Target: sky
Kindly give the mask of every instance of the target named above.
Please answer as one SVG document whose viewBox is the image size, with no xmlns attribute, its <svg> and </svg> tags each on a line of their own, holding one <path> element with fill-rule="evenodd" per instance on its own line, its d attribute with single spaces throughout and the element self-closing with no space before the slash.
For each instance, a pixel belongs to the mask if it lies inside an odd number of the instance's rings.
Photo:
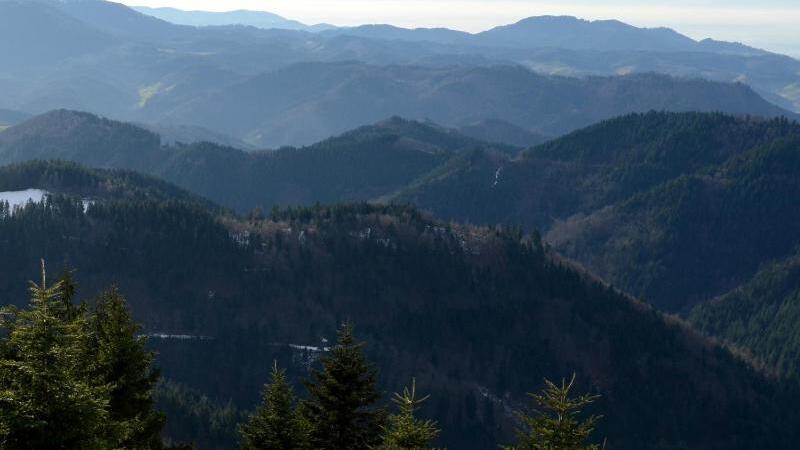
<svg viewBox="0 0 800 450">
<path fill-rule="evenodd" d="M 351 26 L 372 23 L 385 23 L 406 27 L 444 27 L 474 32 L 517 21 L 523 18 L 538 15 L 571 15 L 586 19 L 617 19 L 641 27 L 669 27 L 696 39 L 711 37 L 715 39 L 738 42 L 800 57 L 800 0 L 591 0 L 150 0 L 116 0 L 129 5 L 157 7 L 166 6 L 189 10 L 225 11 L 243 9 L 267 11 L 310 24 L 325 22 L 341 26 Z"/>
</svg>

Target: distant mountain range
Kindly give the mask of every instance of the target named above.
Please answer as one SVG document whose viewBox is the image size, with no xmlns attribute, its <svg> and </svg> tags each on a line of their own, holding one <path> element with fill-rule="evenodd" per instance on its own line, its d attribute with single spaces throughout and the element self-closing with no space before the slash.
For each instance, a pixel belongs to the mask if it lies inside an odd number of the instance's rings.
<svg viewBox="0 0 800 450">
<path fill-rule="evenodd" d="M 445 28 L 422 28 L 410 29 L 384 24 L 375 24 L 352 27 L 338 27 L 326 24 L 309 26 L 268 12 L 244 10 L 221 12 L 199 11 L 188 11 L 172 8 L 132 7 L 137 11 L 178 25 L 210 26 L 243 25 L 266 29 L 283 29 L 319 32 L 323 31 L 328 35 L 344 35 L 386 40 L 399 40 L 433 42 L 443 44 L 463 44 L 512 48 L 557 48 L 573 50 L 618 51 L 690 51 L 756 55 L 765 55 L 769 52 L 737 43 L 724 42 L 711 39 L 697 41 L 668 28 L 641 28 L 632 26 L 616 20 L 603 20 L 589 21 L 570 16 L 543 16 L 526 18 L 514 24 L 499 26 L 487 31 L 474 34 Z"/>
<path fill-rule="evenodd" d="M 166 121 L 196 124 L 235 136 L 244 136 L 246 141 L 263 146 L 276 147 L 295 143 L 308 144 L 359 126 L 396 115 L 419 120 L 429 119 L 446 126 L 461 127 L 479 121 L 501 120 L 528 131 L 547 136 L 557 136 L 621 114 L 654 110 L 687 111 L 722 111 L 735 114 L 751 114 L 767 117 L 781 116 L 798 117 L 765 101 L 745 85 L 716 83 L 697 79 L 677 79 L 662 75 L 647 74 L 612 77 L 569 78 L 539 75 L 519 66 L 464 67 L 378 66 L 355 62 L 299 64 L 252 78 L 173 108 L 166 116 Z M 156 114 L 160 106 L 159 99 L 153 99 L 146 109 Z M 168 102 L 170 94 L 165 92 L 163 101 Z"/>
<path fill-rule="evenodd" d="M 196 11 L 189 11 L 165 7 L 156 8 L 144 7 L 131 7 L 135 10 L 144 14 L 155 17 L 168 22 L 180 25 L 199 26 L 219 26 L 236 25 L 249 26 L 266 29 L 276 29 L 301 30 L 315 32 L 336 28 L 335 26 L 326 24 L 308 25 L 267 12 L 257 11 L 241 10 L 222 12 Z"/>
<path fill-rule="evenodd" d="M 360 125 L 396 115 L 422 120 L 429 118 L 444 125 L 459 128 L 479 122 L 496 125 L 504 121 L 523 132 L 554 136 L 621 113 L 659 109 L 682 111 L 690 108 L 762 115 L 789 114 L 766 106 L 756 94 L 788 111 L 800 109 L 800 61 L 739 45 L 707 41 L 697 42 L 666 29 L 641 29 L 612 21 L 590 22 L 564 17 L 533 18 L 475 35 L 445 29 L 407 30 L 389 26 L 342 28 L 320 32 L 235 26 L 198 27 L 173 24 L 117 4 L 98 0 L 1 0 L 0 5 L 0 50 L 4 56 L 0 87 L 5 94 L 0 107 L 37 113 L 59 108 L 84 110 L 125 120 L 174 127 L 198 126 L 256 146 L 304 145 Z M 702 95 L 690 88 L 694 78 L 750 85 L 755 94 L 733 87 L 733 94 Z M 387 93 L 386 88 L 405 94 L 402 103 L 369 102 L 370 98 Z M 260 99 L 275 100 L 274 106 L 262 104 L 237 110 L 230 106 L 243 99 L 245 105 L 255 92 Z M 286 93 L 306 91 L 315 93 L 313 101 L 300 95 L 297 102 L 286 101 Z M 673 75 L 680 80 L 650 78 L 649 72 Z M 279 91 L 262 83 L 288 83 Z M 443 103 L 437 111 L 427 93 Z M 613 78 L 622 75 L 641 75 L 622 79 Z M 563 86 L 575 92 L 559 91 Z"/>
</svg>

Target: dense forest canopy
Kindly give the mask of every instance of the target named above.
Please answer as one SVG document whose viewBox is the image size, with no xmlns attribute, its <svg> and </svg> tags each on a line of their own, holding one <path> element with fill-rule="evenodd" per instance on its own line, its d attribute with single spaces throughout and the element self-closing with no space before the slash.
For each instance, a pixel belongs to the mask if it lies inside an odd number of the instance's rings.
<svg viewBox="0 0 800 450">
<path fill-rule="evenodd" d="M 355 321 L 370 344 L 366 350 L 382 373 L 381 392 L 396 390 L 414 376 L 435 398 L 428 411 L 440 421 L 442 444 L 454 448 L 483 448 L 508 441 L 513 423 L 507 415 L 544 376 L 554 379 L 575 371 L 581 381 L 581 390 L 603 394 L 596 407 L 615 411 L 597 429 L 619 448 L 641 448 L 642 442 L 677 445 L 679 440 L 701 448 L 750 448 L 754 442 L 771 442 L 771 448 L 791 448 L 794 439 L 791 387 L 773 381 L 682 325 L 623 295 L 562 261 L 538 239 L 513 228 L 443 224 L 408 206 L 372 206 L 364 204 L 275 210 L 269 217 L 238 217 L 179 197 L 159 198 L 160 184 L 143 177 L 136 182 L 150 185 L 157 193 L 144 197 L 113 196 L 84 208 L 80 198 L 61 195 L 56 189 L 45 203 L 29 205 L 0 220 L 3 280 L 0 297 L 20 302 L 26 298 L 18 279 L 31 278 L 42 255 L 52 264 L 78 267 L 75 278 L 83 289 L 99 289 L 114 281 L 129 297 L 133 314 L 154 338 L 164 376 L 175 383 L 165 401 L 175 410 L 182 405 L 202 405 L 202 394 L 213 400 L 204 417 L 236 417 L 235 408 L 218 414 L 230 398 L 241 411 L 251 407 L 274 359 L 301 375 L 323 336 L 331 339 L 338 324 L 347 318 Z M 38 185 L 45 162 L 5 168 L 11 174 L 31 173 L 30 186 Z M 66 192 L 70 171 L 110 178 L 115 172 L 99 172 L 57 163 Z M 684 403 L 688 391 L 698 402 Z M 778 407 L 779 419 L 766 413 Z"/>
<path fill-rule="evenodd" d="M 0 384 L 0 450 L 487 450 L 794 450 L 800 441 L 800 158 L 800 60 L 739 43 L 691 38 L 668 28 L 640 28 L 615 20 L 585 20 L 567 16 L 531 17 L 476 33 L 440 28 L 309 25 L 266 12 L 238 11 L 220 13 L 131 7 L 105 0 L 0 0 Z M 740 6 L 701 6 L 727 17 Z"/>
</svg>

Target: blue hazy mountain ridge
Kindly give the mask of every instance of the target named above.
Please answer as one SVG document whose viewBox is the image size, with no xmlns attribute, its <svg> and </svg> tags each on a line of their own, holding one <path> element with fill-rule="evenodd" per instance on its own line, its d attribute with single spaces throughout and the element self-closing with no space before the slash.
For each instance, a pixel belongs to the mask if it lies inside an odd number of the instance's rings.
<svg viewBox="0 0 800 450">
<path fill-rule="evenodd" d="M 103 0 L 22 0 L 32 3 L 40 3 L 53 8 L 90 26 L 108 34 L 128 39 L 134 38 L 149 41 L 188 38 L 194 30 L 189 27 L 181 27 L 153 17 L 139 13 L 122 4 Z"/>
<path fill-rule="evenodd" d="M 642 96 L 660 98 L 658 102 L 630 99 L 634 109 L 609 109 L 608 114 L 597 115 L 585 108 L 593 99 L 576 97 L 574 91 L 560 94 L 578 110 L 561 110 L 564 115 L 543 121 L 531 115 L 552 105 L 540 103 L 548 94 L 525 90 L 528 103 L 495 101 L 488 95 L 514 100 L 513 89 L 536 89 L 536 85 L 520 86 L 516 79 L 559 74 L 558 83 L 575 85 L 596 83 L 595 75 L 609 77 L 601 97 L 609 102 L 624 93 L 616 88 L 635 84 L 634 78 L 615 78 L 619 74 L 663 73 L 682 78 L 702 78 L 726 83 L 737 82 L 749 84 L 758 96 L 740 89 L 733 99 L 748 98 L 732 110 L 729 98 L 713 99 L 698 109 L 771 116 L 788 112 L 765 108 L 761 96 L 785 109 L 800 109 L 800 62 L 788 57 L 758 51 L 735 44 L 704 41 L 697 43 L 670 31 L 638 29 L 617 22 L 601 23 L 568 18 L 534 18 L 478 35 L 443 29 L 407 30 L 386 26 L 372 26 L 316 33 L 239 26 L 197 27 L 175 25 L 140 13 L 125 6 L 100 0 L 0 0 L 0 49 L 6 62 L 0 77 L 0 107 L 37 113 L 60 108 L 84 110 L 133 122 L 158 122 L 176 126 L 200 126 L 258 146 L 302 145 L 393 115 L 433 120 L 447 126 L 460 127 L 479 121 L 505 121 L 534 133 L 556 135 L 617 114 L 655 109 L 681 111 L 693 106 L 686 95 L 662 96 L 662 89 L 673 89 L 685 80 L 665 82 L 653 92 L 634 90 Z M 593 29 L 599 42 L 613 43 L 638 33 L 654 37 L 629 39 L 669 48 L 701 48 L 705 51 L 613 50 L 508 47 L 506 41 L 526 30 L 534 37 L 541 27 L 565 30 L 557 45 L 580 47 L 570 35 Z M 225 97 L 259 88 L 259 82 L 295 73 L 283 90 L 304 93 L 300 80 L 314 80 L 308 90 L 326 94 L 312 103 L 301 99 L 293 106 L 286 104 L 283 94 L 269 87 L 255 94 L 271 102 L 276 95 L 276 104 L 254 108 L 263 118 L 249 116 L 247 97 L 241 110 Z M 365 98 L 382 94 L 373 87 L 393 86 L 403 80 L 403 73 L 418 73 L 405 90 L 420 93 L 428 86 L 458 101 L 437 106 L 416 95 L 416 105 L 403 97 L 399 103 L 371 102 L 363 113 L 354 106 Z M 488 84 L 472 85 L 450 77 L 448 85 L 435 78 L 441 70 L 468 74 L 487 71 L 510 83 L 503 85 L 487 77 Z M 464 116 L 447 118 L 438 112 L 451 110 L 473 95 L 487 101 L 462 112 Z M 204 109 L 221 98 L 220 120 Z M 357 60 L 370 70 L 354 64 L 348 74 L 334 67 Z M 301 74 L 301 70 L 322 70 L 321 74 Z M 288 113 L 274 121 L 273 111 Z M 474 44 L 481 39 L 501 45 Z M 696 103 L 709 96 L 699 95 Z"/>
<path fill-rule="evenodd" d="M 174 24 L 194 26 L 214 26 L 241 25 L 267 29 L 280 29 L 314 31 L 320 31 L 336 27 L 325 24 L 307 25 L 295 20 L 288 19 L 273 13 L 261 11 L 240 10 L 221 12 L 215 12 L 195 10 L 184 10 L 166 7 L 151 8 L 138 6 L 131 8 L 137 11 Z"/>
<path fill-rule="evenodd" d="M 765 54 L 769 52 L 740 44 L 709 40 L 697 41 L 668 28 L 640 28 L 615 20 L 603 20 L 589 21 L 570 16 L 539 16 L 526 18 L 516 23 L 497 27 L 475 34 L 443 28 L 425 28 L 409 29 L 388 25 L 368 25 L 324 31 L 329 35 L 349 35 L 382 39 L 397 39 L 413 41 L 428 41 L 447 44 L 455 43 L 516 48 L 558 48 L 574 50 L 617 51 L 662 51 L 671 52 L 696 51 L 749 54 Z"/>
<path fill-rule="evenodd" d="M 25 76 L 44 66 L 54 65 L 68 58 L 76 58 L 99 51 L 116 43 L 112 37 L 95 28 L 87 26 L 84 22 L 63 13 L 50 5 L 34 1 L 4 0 L 0 2 L 0 50 L 4 65 L 3 72 L 13 71 L 18 74 Z"/>
<path fill-rule="evenodd" d="M 547 136 L 557 136 L 621 114 L 654 110 L 683 111 L 722 111 L 734 114 L 750 114 L 768 117 L 783 116 L 798 118 L 793 114 L 769 103 L 743 84 L 725 84 L 696 79 L 677 79 L 665 75 L 645 74 L 627 76 L 572 78 L 540 75 L 518 66 L 468 67 L 377 66 L 355 62 L 346 63 L 304 63 L 255 77 L 173 109 L 168 117 L 171 121 L 196 124 L 273 147 L 295 143 L 308 144 L 362 125 L 394 115 L 420 120 L 429 119 L 444 126 L 461 127 L 480 120 L 499 119 Z"/>
</svg>

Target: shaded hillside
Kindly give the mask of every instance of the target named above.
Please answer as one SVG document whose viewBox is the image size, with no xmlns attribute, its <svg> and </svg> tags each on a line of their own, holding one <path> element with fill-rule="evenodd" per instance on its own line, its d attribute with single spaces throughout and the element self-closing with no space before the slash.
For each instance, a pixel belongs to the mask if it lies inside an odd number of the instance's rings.
<svg viewBox="0 0 800 450">
<path fill-rule="evenodd" d="M 800 168 L 795 165 L 800 128 L 796 123 L 739 118 L 717 114 L 673 114 L 653 113 L 616 118 L 536 147 L 518 161 L 500 161 L 477 154 L 452 165 L 447 172 L 437 173 L 401 193 L 397 199 L 415 203 L 443 217 L 480 223 L 516 223 L 548 232 L 547 238 L 562 251 L 624 289 L 672 311 L 725 292 L 749 278 L 761 262 L 785 255 L 800 239 L 792 227 L 794 211 L 790 201 L 800 195 L 794 181 Z"/>
<path fill-rule="evenodd" d="M 369 200 L 390 194 L 437 167 L 458 152 L 478 147 L 502 154 L 513 154 L 517 149 L 500 144 L 490 145 L 437 126 L 395 118 L 364 127 L 304 148 L 285 148 L 274 151 L 249 152 L 208 143 L 188 145 L 160 146 L 160 136 L 132 125 L 100 118 L 90 114 L 61 110 L 42 115 L 9 129 L 0 136 L 0 161 L 5 163 L 39 159 L 65 159 L 96 167 L 140 170 L 166 179 L 226 206 L 240 210 L 250 210 L 258 206 L 268 209 L 275 205 L 292 205 L 351 200 Z"/>
<path fill-rule="evenodd" d="M 738 114 L 746 113 L 768 117 L 792 114 L 765 101 L 745 85 L 716 83 L 697 79 L 680 79 L 651 74 L 608 78 L 592 77 L 580 79 L 539 75 L 522 67 L 497 66 L 476 68 L 464 67 L 379 66 L 351 62 L 327 64 L 300 64 L 256 77 L 176 109 L 169 113 L 170 120 L 185 123 L 193 123 L 226 132 L 266 146 L 278 146 L 294 142 L 310 143 L 341 132 L 394 115 L 420 120 L 429 119 L 442 125 L 457 127 L 484 120 L 502 120 L 544 135 L 559 135 L 620 114 L 653 110 L 682 111 L 720 111 Z"/>
<path fill-rule="evenodd" d="M 565 223 L 553 229 L 548 236 L 557 248 L 587 265 L 616 284 L 665 308 L 679 310 L 724 293 L 747 281 L 764 262 L 787 256 L 800 242 L 800 232 L 795 225 L 800 219 L 794 200 L 800 197 L 800 139 L 796 137 L 757 147 L 721 166 L 677 179 L 611 207 Z"/>
<path fill-rule="evenodd" d="M 414 201 L 434 211 L 447 207 L 455 208 L 446 217 L 492 223 L 508 221 L 548 230 L 555 222 L 579 213 L 586 214 L 688 173 L 693 173 L 708 166 L 721 164 L 733 156 L 783 137 L 800 136 L 800 125 L 782 120 L 767 121 L 716 114 L 687 113 L 679 114 L 649 112 L 620 117 L 594 125 L 528 150 L 519 160 L 508 162 L 479 157 L 452 166 L 446 177 L 438 176 L 416 186 L 401 195 L 400 199 Z M 440 195 L 451 183 L 460 185 L 472 195 L 487 197 L 485 202 L 457 213 L 458 203 L 446 205 L 447 198 Z M 481 213 L 481 207 L 492 203 L 504 205 L 498 213 Z"/>
<path fill-rule="evenodd" d="M 800 373 L 800 330 L 797 325 L 800 321 L 800 256 L 794 254 L 789 258 L 767 265 L 755 275 L 753 279 L 727 294 L 700 305 L 693 310 L 689 316 L 690 321 L 702 332 L 727 340 L 751 351 L 759 359 L 784 374 L 793 375 Z"/>
<path fill-rule="evenodd" d="M 123 168 L 144 170 L 153 165 L 162 163 L 167 154 L 161 151 L 159 136 L 134 125 L 114 121 L 98 117 L 90 114 L 64 110 L 58 110 L 33 118 L 7 130 L 0 137 L 0 158 L 3 163 L 17 162 L 38 159 L 53 159 L 68 160 L 103 168 Z"/>
<path fill-rule="evenodd" d="M 30 278 L 41 255 L 55 268 L 65 261 L 78 268 L 77 281 L 86 292 L 115 281 L 128 294 L 135 316 L 144 323 L 149 334 L 202 336 L 206 339 L 162 340 L 159 362 L 166 376 L 214 398 L 232 398 L 244 408 L 253 405 L 273 357 L 301 372 L 310 353 L 292 355 L 286 344 L 317 345 L 321 336 L 331 337 L 339 322 L 351 318 L 369 343 L 368 352 L 381 368 L 384 392 L 395 390 L 415 374 L 418 385 L 433 395 L 426 413 L 438 418 L 445 432 L 441 444 L 451 448 L 486 449 L 509 440 L 509 409 L 518 407 L 526 392 L 536 388 L 543 376 L 555 377 L 576 371 L 583 387 L 604 395 L 597 408 L 607 414 L 598 432 L 616 449 L 669 448 L 747 449 L 762 445 L 775 449 L 791 449 L 796 441 L 795 394 L 770 381 L 680 325 L 565 266 L 538 241 L 509 230 L 453 225 L 433 221 L 411 208 L 361 205 L 278 211 L 271 219 L 246 220 L 213 214 L 208 210 L 177 201 L 99 201 L 84 211 L 67 198 L 54 196 L 46 205 L 31 205 L 11 217 L 0 218 L 0 247 L 2 251 L 0 296 L 24 301 L 24 279 Z M 37 178 L 31 177 L 29 187 L 37 187 Z"/>
</svg>

